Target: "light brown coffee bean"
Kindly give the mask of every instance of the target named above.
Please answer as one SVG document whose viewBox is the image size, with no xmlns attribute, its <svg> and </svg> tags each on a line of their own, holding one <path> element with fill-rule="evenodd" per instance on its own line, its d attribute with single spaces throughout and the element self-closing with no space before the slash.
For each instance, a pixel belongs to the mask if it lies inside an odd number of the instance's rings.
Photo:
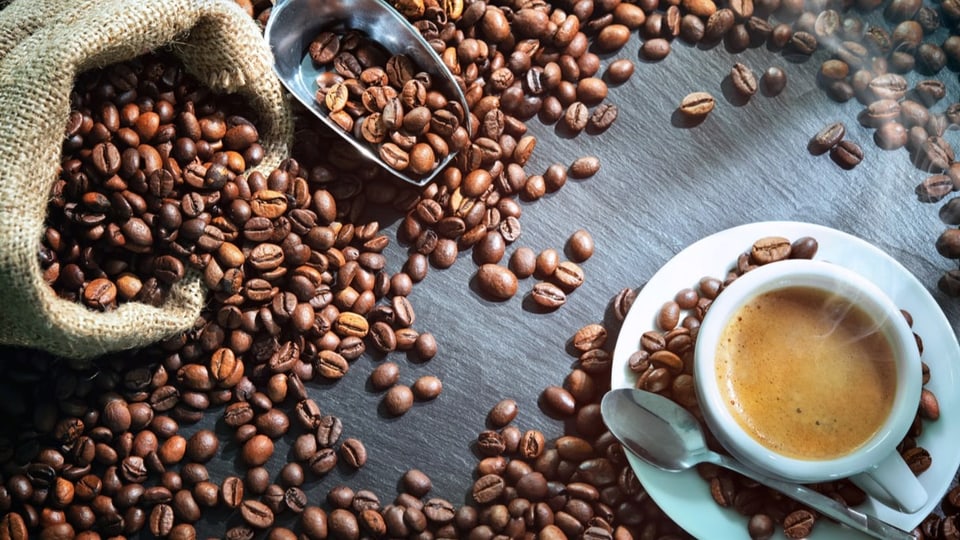
<svg viewBox="0 0 960 540">
<path fill-rule="evenodd" d="M 599 158 L 594 156 L 585 156 L 577 159 L 568 167 L 568 177 L 576 179 L 585 179 L 595 175 L 600 170 L 601 164 Z"/>
<path fill-rule="evenodd" d="M 751 246 L 750 257 L 750 261 L 754 264 L 761 265 L 785 259 L 790 256 L 791 250 L 791 244 L 789 240 L 782 237 L 772 236 L 759 239 Z"/>
<path fill-rule="evenodd" d="M 602 348 L 606 342 L 607 334 L 606 328 L 600 324 L 593 323 L 584 326 L 577 331 L 572 339 L 572 344 L 576 350 L 582 353 L 592 349 Z"/>
<path fill-rule="evenodd" d="M 586 104 L 580 101 L 575 101 L 567 107 L 563 117 L 564 125 L 567 129 L 573 132 L 579 132 L 586 128 L 590 115 L 590 111 Z"/>
<path fill-rule="evenodd" d="M 557 309 L 566 303 L 566 293 L 559 287 L 549 282 L 539 282 L 533 286 L 531 293 L 531 297 L 536 304 L 541 307 L 547 309 Z"/>
<path fill-rule="evenodd" d="M 679 107 L 679 111 L 686 116 L 696 118 L 702 118 L 706 116 L 714 109 L 716 102 L 712 95 L 706 92 L 694 92 L 684 97 Z"/>
<path fill-rule="evenodd" d="M 442 382 L 438 377 L 430 375 L 425 375 L 417 379 L 412 386 L 412 390 L 416 399 L 424 401 L 436 399 L 442 393 Z"/>
<path fill-rule="evenodd" d="M 577 288 L 583 284 L 585 277 L 584 272 L 580 266 L 570 261 L 561 261 L 551 276 L 552 281 L 566 291 L 571 291 Z"/>
</svg>

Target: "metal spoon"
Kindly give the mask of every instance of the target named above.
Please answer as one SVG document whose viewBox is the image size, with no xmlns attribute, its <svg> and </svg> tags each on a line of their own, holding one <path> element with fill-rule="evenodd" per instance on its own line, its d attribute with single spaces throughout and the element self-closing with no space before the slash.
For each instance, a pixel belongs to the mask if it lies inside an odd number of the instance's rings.
<svg viewBox="0 0 960 540">
<path fill-rule="evenodd" d="M 315 67 L 308 53 L 309 44 L 322 30 L 342 28 L 362 31 L 392 54 L 405 54 L 432 77 L 433 85 L 450 99 L 459 101 L 465 112 L 469 110 L 463 91 L 441 59 L 419 32 L 395 9 L 383 0 L 276 0 L 265 29 L 265 38 L 274 54 L 274 70 L 282 83 L 303 105 L 349 143 L 362 155 L 395 176 L 416 185 L 426 185 L 457 153 L 451 152 L 428 176 L 416 177 L 394 169 L 382 161 L 377 152 L 365 143 L 351 136 L 329 118 L 328 113 L 315 99 L 317 88 L 315 80 L 322 71 Z M 464 120 L 469 131 L 469 114 Z"/>
<path fill-rule="evenodd" d="M 830 498 L 804 486 L 772 478 L 756 471 L 730 457 L 709 450 L 699 423 L 688 411 L 673 401 L 657 394 L 626 388 L 609 391 L 604 397 L 601 404 L 602 416 L 609 430 L 627 449 L 648 463 L 664 470 L 678 472 L 691 468 L 700 463 L 710 463 L 732 470 L 780 492 L 843 524 L 876 538 L 904 540 L 915 540 L 915 536 L 874 517 L 849 508 Z"/>
</svg>

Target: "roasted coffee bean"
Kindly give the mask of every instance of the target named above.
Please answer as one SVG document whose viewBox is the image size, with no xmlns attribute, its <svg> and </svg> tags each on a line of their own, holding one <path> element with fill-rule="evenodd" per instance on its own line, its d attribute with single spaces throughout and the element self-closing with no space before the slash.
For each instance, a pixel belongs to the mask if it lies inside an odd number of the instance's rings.
<svg viewBox="0 0 960 540">
<path fill-rule="evenodd" d="M 835 122 L 826 126 L 814 135 L 808 143 L 807 148 L 812 155 L 819 155 L 827 152 L 841 141 L 846 133 L 846 129 L 843 123 L 839 122 Z"/>
<path fill-rule="evenodd" d="M 708 115 L 715 107 L 715 100 L 709 93 L 703 92 L 694 92 L 683 98 L 679 107 L 679 111 L 684 115 L 695 118 L 702 118 Z"/>
<path fill-rule="evenodd" d="M 940 408 L 938 400 L 933 392 L 925 388 L 921 391 L 920 408 L 920 413 L 923 418 L 930 420 L 937 420 L 940 416 Z"/>
<path fill-rule="evenodd" d="M 159 504 L 154 506 L 148 519 L 149 529 L 152 534 L 157 537 L 163 537 L 169 535 L 175 523 L 174 509 L 168 504 Z"/>
<path fill-rule="evenodd" d="M 855 142 L 846 139 L 840 141 L 837 145 L 830 149 L 830 157 L 837 165 L 844 169 L 848 170 L 852 169 L 862 162 L 864 156 L 862 148 Z"/>
<path fill-rule="evenodd" d="M 742 63 L 736 63 L 733 67 L 730 73 L 730 78 L 734 88 L 740 95 L 747 97 L 754 95 L 758 88 L 757 80 L 755 75 L 751 69 Z"/>
<path fill-rule="evenodd" d="M 925 449 L 921 447 L 908 448 L 903 453 L 903 458 L 912 472 L 915 474 L 919 474 L 927 470 L 931 466 L 932 460 L 930 453 Z"/>
<path fill-rule="evenodd" d="M 383 403 L 387 413 L 393 416 L 400 416 L 409 411 L 413 404 L 414 398 L 412 390 L 407 386 L 398 384 L 391 387 L 386 393 L 383 399 Z"/>
<path fill-rule="evenodd" d="M 733 26 L 735 22 L 735 16 L 732 10 L 728 8 L 718 9 L 708 16 L 705 26 L 703 40 L 710 43 L 718 42 Z"/>
<path fill-rule="evenodd" d="M 578 263 L 587 260 L 593 255 L 594 249 L 594 242 L 592 236 L 585 229 L 579 229 L 572 234 L 568 239 L 566 245 L 566 251 L 571 260 Z"/>
<path fill-rule="evenodd" d="M 945 97 L 946 93 L 945 86 L 941 81 L 933 79 L 928 79 L 917 82 L 914 87 L 914 91 L 923 103 L 928 107 L 933 105 Z"/>
<path fill-rule="evenodd" d="M 918 199 L 922 202 L 936 202 L 942 199 L 952 192 L 954 188 L 953 182 L 950 177 L 946 175 L 939 174 L 926 177 L 915 189 Z"/>
<path fill-rule="evenodd" d="M 558 308 L 566 303 L 567 297 L 565 292 L 561 288 L 554 284 L 549 282 L 539 282 L 533 286 L 531 293 L 531 297 L 536 304 L 545 309 L 554 309 Z"/>
<path fill-rule="evenodd" d="M 480 504 L 486 504 L 497 500 L 503 492 L 505 487 L 505 482 L 503 478 L 497 475 L 489 474 L 478 479 L 474 484 L 472 488 L 472 497 L 474 501 Z"/>
<path fill-rule="evenodd" d="M 888 122 L 879 127 L 874 133 L 874 141 L 879 147 L 885 150 L 894 150 L 903 147 L 907 141 L 907 133 L 905 128 L 899 122 Z"/>
<path fill-rule="evenodd" d="M 816 519 L 812 513 L 806 510 L 796 510 L 785 517 L 783 523 L 784 533 L 787 538 L 804 538 L 808 537 L 814 526 Z"/>
<path fill-rule="evenodd" d="M 238 508 L 243 500 L 244 489 L 243 482 L 239 477 L 233 476 L 228 476 L 223 479 L 220 489 L 220 496 L 223 504 L 229 508 L 234 509 Z"/>
<path fill-rule="evenodd" d="M 497 428 L 505 426 L 511 423 L 516 417 L 519 411 L 518 405 L 516 401 L 509 398 L 505 398 L 493 406 L 487 414 L 487 419 L 491 426 Z"/>
<path fill-rule="evenodd" d="M 393 362 L 388 361 L 381 364 L 374 369 L 370 376 L 370 382 L 375 390 L 384 390 L 397 383 L 400 375 L 399 366 Z"/>
<path fill-rule="evenodd" d="M 215 433 L 209 430 L 204 429 L 196 432 L 187 440 L 185 456 L 194 462 L 203 463 L 210 461 L 216 454 L 219 447 L 219 442 Z"/>
<path fill-rule="evenodd" d="M 628 81 L 632 76 L 635 70 L 633 62 L 628 59 L 618 59 L 611 62 L 607 67 L 604 76 L 608 83 L 615 85 L 622 84 Z"/>
<path fill-rule="evenodd" d="M 340 455 L 342 460 L 350 466 L 354 468 L 361 468 L 367 463 L 367 451 L 364 445 L 359 439 L 351 438 L 346 438 L 343 442 L 340 448 Z"/>
<path fill-rule="evenodd" d="M 334 446 L 341 437 L 343 430 L 343 424 L 340 418 L 332 415 L 326 415 L 321 418 L 316 433 L 316 438 L 318 446 L 322 448 L 329 448 Z"/>
<path fill-rule="evenodd" d="M 261 434 L 257 434 L 245 442 L 241 450 L 241 456 L 245 463 L 252 467 L 257 467 L 262 465 L 267 462 L 273 453 L 274 445 L 271 439 L 265 435 Z"/>
<path fill-rule="evenodd" d="M 817 38 L 814 35 L 804 31 L 795 31 L 787 42 L 785 48 L 785 54 L 790 58 L 801 60 L 810 56 L 816 51 L 818 44 Z"/>
<path fill-rule="evenodd" d="M 772 236 L 759 239 L 751 246 L 750 255 L 750 261 L 758 265 L 768 264 L 774 262 L 785 259 L 790 256 L 791 250 L 791 244 L 789 240 L 783 237 Z"/>
<path fill-rule="evenodd" d="M 508 269 L 514 273 L 518 279 L 524 279 L 534 274 L 536 263 L 536 255 L 530 247 L 522 246 L 514 251 L 511 255 L 508 262 Z"/>
<path fill-rule="evenodd" d="M 586 128 L 590 117 L 590 112 L 588 108 L 583 102 L 575 101 L 568 106 L 563 117 L 565 127 L 572 132 L 579 132 Z"/>
<path fill-rule="evenodd" d="M 915 166 L 923 170 L 930 172 L 937 172 L 946 171 L 950 166 L 954 158 L 954 154 L 952 146 L 941 137 L 929 137 L 921 143 L 920 147 L 914 152 L 913 161 Z"/>
<path fill-rule="evenodd" d="M 571 416 L 575 412 L 576 406 L 575 398 L 566 390 L 557 386 L 548 386 L 541 394 L 542 403 L 548 410 L 557 415 L 563 417 Z"/>
<path fill-rule="evenodd" d="M 903 76 L 893 73 L 887 73 L 874 78 L 869 84 L 869 88 L 876 97 L 880 99 L 889 99 L 898 100 L 903 98 L 909 88 L 907 81 Z"/>
<path fill-rule="evenodd" d="M 960 225 L 960 196 L 952 198 L 939 209 L 939 218 L 945 223 L 949 225 Z"/>
<path fill-rule="evenodd" d="M 413 393 L 417 400 L 426 401 L 436 399 L 442 391 L 442 382 L 437 376 L 426 375 L 417 379 L 412 386 Z"/>
<path fill-rule="evenodd" d="M 478 284 L 482 292 L 491 298 L 497 300 L 505 300 L 510 298 L 516 294 L 518 285 L 517 278 L 507 267 L 494 264 L 483 264 L 478 271 L 476 275 Z"/>
<path fill-rule="evenodd" d="M 582 285 L 585 279 L 585 274 L 580 266 L 570 261 L 564 261 L 559 263 L 556 269 L 551 276 L 551 280 L 566 292 L 572 291 Z"/>
<path fill-rule="evenodd" d="M 240 507 L 240 514 L 244 522 L 248 525 L 256 529 L 265 529 L 271 527 L 274 522 L 274 514 L 267 505 L 262 502 L 256 500 L 248 499 L 243 502 Z"/>
<path fill-rule="evenodd" d="M 657 38 L 649 39 L 644 42 L 640 49 L 641 54 L 644 59 L 655 62 L 662 60 L 668 56 L 671 50 L 670 42 L 663 38 Z"/>
<path fill-rule="evenodd" d="M 601 164 L 599 158 L 595 156 L 586 156 L 575 159 L 568 168 L 568 177 L 576 179 L 584 179 L 593 176 L 599 171 Z"/>
</svg>

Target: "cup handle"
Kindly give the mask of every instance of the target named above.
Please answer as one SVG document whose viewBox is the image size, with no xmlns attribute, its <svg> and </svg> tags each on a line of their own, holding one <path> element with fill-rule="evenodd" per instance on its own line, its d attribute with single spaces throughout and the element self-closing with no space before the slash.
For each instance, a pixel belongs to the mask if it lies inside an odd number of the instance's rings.
<svg viewBox="0 0 960 540">
<path fill-rule="evenodd" d="M 852 482 L 880 502 L 890 507 L 908 513 L 914 513 L 921 509 L 928 499 L 928 495 L 916 476 L 909 468 L 898 452 L 894 451 L 880 462 L 869 469 L 850 478 Z"/>
</svg>

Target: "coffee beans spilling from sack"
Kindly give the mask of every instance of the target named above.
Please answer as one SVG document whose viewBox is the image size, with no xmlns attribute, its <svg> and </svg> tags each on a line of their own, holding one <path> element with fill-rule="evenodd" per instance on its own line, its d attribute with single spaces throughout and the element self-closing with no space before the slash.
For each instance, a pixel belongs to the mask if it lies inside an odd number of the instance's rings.
<svg viewBox="0 0 960 540">
<path fill-rule="evenodd" d="M 64 141 L 61 174 L 52 191 L 40 258 L 45 280 L 64 298 L 81 301 L 91 309 L 108 310 L 127 300 L 161 306 L 171 285 L 183 279 L 188 267 L 203 271 L 223 243 L 223 216 L 215 216 L 216 209 L 234 201 L 222 198 L 224 186 L 234 183 L 236 176 L 259 164 L 264 155 L 253 116 L 239 98 L 213 94 L 184 72 L 178 61 L 169 57 L 147 56 L 132 62 L 86 73 L 78 79 Z"/>
</svg>

